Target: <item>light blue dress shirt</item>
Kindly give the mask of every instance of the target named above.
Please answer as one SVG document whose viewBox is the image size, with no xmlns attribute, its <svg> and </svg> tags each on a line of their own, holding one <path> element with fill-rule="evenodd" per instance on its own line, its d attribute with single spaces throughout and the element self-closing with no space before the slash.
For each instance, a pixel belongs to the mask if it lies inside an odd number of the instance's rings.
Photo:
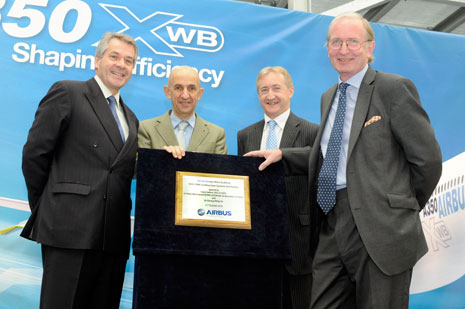
<svg viewBox="0 0 465 309">
<path fill-rule="evenodd" d="M 361 83 L 368 68 L 367 64 L 361 71 L 353 76 L 345 82 L 351 85 L 347 87 L 346 94 L 346 109 L 341 146 L 341 150 L 338 167 L 336 182 L 336 189 L 338 190 L 346 187 L 346 171 L 348 151 L 349 140 L 352 122 L 357 99 Z M 338 90 L 333 101 L 323 133 L 320 144 L 323 157 L 325 157 L 329 140 L 336 114 L 340 92 Z M 342 81 L 339 78 L 339 85 Z"/>
<path fill-rule="evenodd" d="M 284 128 L 288 119 L 290 115 L 290 108 L 278 116 L 274 118 L 277 124 L 275 128 L 275 132 L 277 139 L 277 141 L 278 149 L 281 142 L 282 137 Z M 265 150 L 266 148 L 266 144 L 268 139 L 270 128 L 268 121 L 273 120 L 265 114 L 264 119 L 265 123 L 263 132 L 260 146 L 260 150 Z"/>
<path fill-rule="evenodd" d="M 185 135 L 185 139 L 186 145 L 189 145 L 192 136 L 196 121 L 196 114 L 194 113 L 187 121 L 189 125 L 186 128 L 184 133 Z M 184 121 L 183 120 L 176 116 L 175 113 L 170 110 L 170 119 L 175 132 L 175 134 L 177 134 L 179 130 L 178 126 L 180 122 Z M 187 150 L 188 146 L 186 146 Z"/>
</svg>

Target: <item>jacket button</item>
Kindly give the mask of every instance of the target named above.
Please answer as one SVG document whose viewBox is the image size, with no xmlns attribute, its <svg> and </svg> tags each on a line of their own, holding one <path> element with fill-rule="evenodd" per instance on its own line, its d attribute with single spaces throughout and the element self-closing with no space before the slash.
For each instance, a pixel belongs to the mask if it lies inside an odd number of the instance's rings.
<svg viewBox="0 0 465 309">
<path fill-rule="evenodd" d="M 97 148 L 99 146 L 98 143 L 94 142 L 92 146 L 93 148 Z"/>
<path fill-rule="evenodd" d="M 103 196 L 104 201 L 105 200 L 107 199 L 107 195 L 105 193 Z"/>
</svg>

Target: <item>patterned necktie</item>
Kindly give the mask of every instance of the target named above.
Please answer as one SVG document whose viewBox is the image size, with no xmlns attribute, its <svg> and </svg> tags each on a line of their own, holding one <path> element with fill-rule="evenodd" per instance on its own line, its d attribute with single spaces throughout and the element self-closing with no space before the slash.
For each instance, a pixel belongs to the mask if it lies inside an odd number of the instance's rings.
<svg viewBox="0 0 465 309">
<path fill-rule="evenodd" d="M 114 117 L 119 129 L 123 142 L 124 144 L 125 142 L 125 137 L 123 129 L 116 111 L 116 100 L 114 96 L 111 96 L 106 99 L 108 100 L 110 109 Z"/>
<path fill-rule="evenodd" d="M 269 133 L 266 145 L 266 149 L 277 149 L 278 147 L 277 142 L 277 138 L 275 130 L 275 128 L 277 124 L 275 120 L 270 120 L 268 121 L 269 129 Z"/>
<path fill-rule="evenodd" d="M 183 121 L 178 124 L 178 130 L 176 134 L 179 146 L 182 146 L 184 150 L 185 148 L 186 150 L 185 131 L 186 127 L 187 129 L 188 123 L 189 122 Z"/>
<path fill-rule="evenodd" d="M 325 214 L 328 214 L 334 206 L 336 202 L 336 178 L 341 148 L 341 144 L 346 108 L 346 90 L 349 84 L 345 83 L 340 83 L 339 88 L 340 93 L 337 110 L 333 126 L 330 136 L 325 157 L 319 175 L 318 182 L 317 201 Z"/>
</svg>

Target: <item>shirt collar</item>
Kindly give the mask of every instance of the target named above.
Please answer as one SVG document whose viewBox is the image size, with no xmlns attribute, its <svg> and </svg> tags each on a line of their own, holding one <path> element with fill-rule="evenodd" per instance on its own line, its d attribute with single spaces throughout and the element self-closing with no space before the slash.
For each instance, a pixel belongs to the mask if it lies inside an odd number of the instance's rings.
<svg viewBox="0 0 465 309">
<path fill-rule="evenodd" d="M 275 118 L 274 119 L 279 127 L 282 129 L 284 129 L 284 127 L 290 114 L 290 108 Z M 265 114 L 264 116 L 265 122 L 266 123 L 268 123 L 269 120 L 273 120 Z"/>
<path fill-rule="evenodd" d="M 344 83 L 346 83 L 351 84 L 349 85 L 358 89 L 359 88 L 360 88 L 361 83 L 368 69 L 368 63 L 362 70 L 350 78 Z M 342 82 L 339 77 L 339 84 L 342 83 Z"/>
<path fill-rule="evenodd" d="M 105 85 L 100 78 L 96 75 L 95 74 L 94 78 L 99 86 L 105 98 L 107 98 L 111 96 L 114 96 L 116 100 L 116 104 L 119 108 L 119 100 L 120 94 L 119 90 L 118 93 L 114 95 L 111 92 Z"/>
<path fill-rule="evenodd" d="M 180 122 L 184 121 L 177 116 L 175 114 L 171 109 L 169 112 L 170 114 L 170 119 L 174 129 L 175 128 L 176 128 Z M 194 113 L 190 118 L 186 120 L 193 129 L 195 126 L 196 117 L 196 113 Z"/>
</svg>

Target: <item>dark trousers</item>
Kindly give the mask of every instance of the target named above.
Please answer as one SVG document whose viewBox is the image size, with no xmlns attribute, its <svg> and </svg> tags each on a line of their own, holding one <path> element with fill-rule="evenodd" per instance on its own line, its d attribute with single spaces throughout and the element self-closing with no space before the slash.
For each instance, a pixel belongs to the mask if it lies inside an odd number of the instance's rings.
<svg viewBox="0 0 465 309">
<path fill-rule="evenodd" d="M 283 301 L 283 309 L 308 309 L 310 305 L 310 300 L 312 284 L 312 277 L 311 273 L 307 274 L 295 275 L 291 274 L 286 270 L 284 270 L 284 282 L 283 286 L 284 290 Z"/>
<path fill-rule="evenodd" d="M 42 245 L 43 273 L 40 304 L 40 309 L 62 309 L 119 308 L 124 278 L 127 257 L 105 253 L 104 251 L 59 248 Z"/>
<path fill-rule="evenodd" d="M 354 222 L 347 197 L 347 189 L 337 191 L 337 202 L 334 208 L 323 221 L 317 250 L 314 258 L 313 269 L 312 303 L 311 308 L 374 308 L 378 309 L 387 308 L 399 309 L 408 308 L 409 292 L 412 270 L 409 270 L 394 276 L 385 275 L 371 259 L 364 246 Z"/>
</svg>

